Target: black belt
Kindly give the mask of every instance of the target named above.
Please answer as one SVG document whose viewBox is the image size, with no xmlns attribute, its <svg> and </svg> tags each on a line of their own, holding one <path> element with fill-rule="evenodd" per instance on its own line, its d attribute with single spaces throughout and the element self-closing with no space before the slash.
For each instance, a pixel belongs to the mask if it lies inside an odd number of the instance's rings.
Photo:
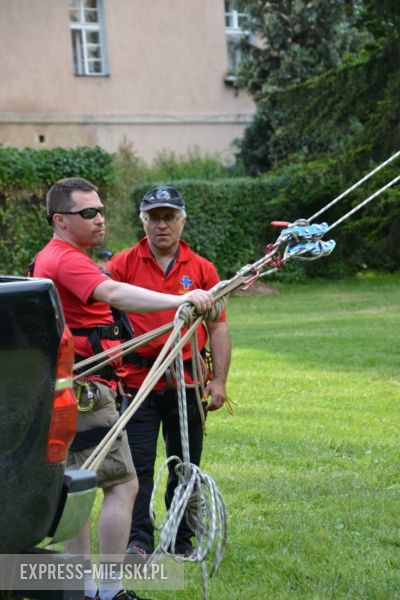
<svg viewBox="0 0 400 600">
<path fill-rule="evenodd" d="M 125 333 L 120 323 L 115 323 L 88 328 L 70 328 L 73 335 L 87 337 L 94 355 L 102 352 L 103 350 L 100 340 L 103 339 L 115 340 L 120 339 L 126 339 Z M 106 380 L 116 380 L 114 368 L 108 365 L 95 372 L 96 375 Z M 76 355 L 76 362 L 82 361 L 85 357 Z M 76 369 L 78 376 L 82 369 Z M 94 366 L 97 364 L 95 363 L 90 366 Z"/>
<path fill-rule="evenodd" d="M 122 339 L 127 336 L 125 336 L 121 326 L 115 323 L 111 323 L 113 324 L 97 326 L 90 328 L 70 328 L 72 335 L 89 337 L 93 332 L 94 329 L 97 333 L 100 339 L 109 339 L 113 340 L 118 339 Z"/>
<path fill-rule="evenodd" d="M 71 444 L 70 449 L 74 451 L 81 450 L 98 445 L 112 427 L 99 427 L 93 429 L 80 432 L 77 433 Z M 122 434 L 120 434 L 117 439 L 120 439 Z"/>
<path fill-rule="evenodd" d="M 142 356 L 133 351 L 129 353 L 123 357 L 123 363 L 132 363 L 139 367 L 144 368 L 151 368 L 154 364 L 156 359 L 153 359 Z"/>
</svg>

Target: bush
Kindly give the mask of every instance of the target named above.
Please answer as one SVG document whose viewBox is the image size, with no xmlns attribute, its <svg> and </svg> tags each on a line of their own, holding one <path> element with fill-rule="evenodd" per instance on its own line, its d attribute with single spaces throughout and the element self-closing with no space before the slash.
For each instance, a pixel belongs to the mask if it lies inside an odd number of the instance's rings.
<svg viewBox="0 0 400 600">
<path fill-rule="evenodd" d="M 188 218 L 184 236 L 194 250 L 213 261 L 224 278 L 233 276 L 244 264 L 252 263 L 265 254 L 266 244 L 276 240 L 280 231 L 269 224 L 273 220 L 293 221 L 313 215 L 356 180 L 365 175 L 366 170 L 356 167 L 358 159 L 356 154 L 351 161 L 343 163 L 334 159 L 300 163 L 274 169 L 260 178 L 210 178 L 219 172 L 214 159 L 192 161 L 190 173 L 200 174 L 203 167 L 211 177 L 173 180 L 165 176 L 162 181 L 179 187 L 186 198 Z M 13 148 L 0 148 L 0 273 L 24 274 L 31 259 L 52 235 L 45 218 L 45 194 L 50 185 L 62 177 L 80 175 L 99 185 L 102 197 L 111 208 L 107 223 L 107 244 L 115 252 L 133 243 L 144 234 L 138 216 L 140 201 L 145 191 L 157 184 L 156 174 L 181 171 L 153 171 L 131 151 L 111 155 L 98 148 L 81 148 L 74 150 L 57 149 L 50 151 L 17 150 Z M 332 236 L 338 243 L 332 256 L 311 263 L 292 261 L 276 276 L 300 280 L 308 276 L 342 276 L 366 269 L 393 271 L 398 268 L 400 253 L 399 247 L 400 219 L 398 215 L 399 191 L 394 187 L 333 230 Z M 317 219 L 332 222 L 398 174 L 394 163 L 377 174 L 372 180 Z M 147 184 L 140 183 L 147 176 Z"/>
<path fill-rule="evenodd" d="M 51 231 L 46 221 L 45 198 L 48 188 L 57 180 L 66 177 L 80 176 L 90 180 L 100 187 L 102 194 L 107 195 L 108 190 L 115 184 L 115 175 L 112 166 L 114 157 L 99 148 L 89 148 L 83 147 L 70 150 L 59 148 L 52 150 L 37 150 L 28 149 L 20 150 L 9 147 L 0 147 L 0 272 L 11 274 L 25 274 L 28 265 L 38 251 L 51 236 Z"/>
<path fill-rule="evenodd" d="M 42 194 L 58 179 L 69 177 L 85 177 L 101 188 L 108 189 L 115 177 L 112 168 L 113 156 L 98 147 L 91 148 L 87 147 L 81 147 L 74 149 L 57 148 L 50 150 L 35 150 L 27 148 L 22 150 L 10 147 L 0 147 L 0 193 L 5 194 L 9 191 L 22 190 L 27 193 Z"/>
<path fill-rule="evenodd" d="M 90 180 L 99 187 L 101 196 L 110 209 L 107 221 L 107 245 L 115 252 L 135 242 L 135 229 L 129 192 L 133 186 L 143 181 L 154 181 L 161 178 L 180 178 L 186 176 L 214 179 L 232 172 L 232 166 L 224 166 L 216 156 L 208 155 L 202 156 L 198 148 L 193 148 L 186 157 L 167 152 L 159 153 L 151 168 L 137 155 L 130 144 L 124 142 L 115 154 L 110 154 L 99 148 L 80 147 L 75 149 L 56 148 L 51 150 L 18 149 L 10 147 L 0 147 L 0 272 L 12 274 L 24 274 L 30 261 L 52 234 L 45 217 L 45 197 L 48 189 L 57 179 L 79 176 Z"/>
</svg>

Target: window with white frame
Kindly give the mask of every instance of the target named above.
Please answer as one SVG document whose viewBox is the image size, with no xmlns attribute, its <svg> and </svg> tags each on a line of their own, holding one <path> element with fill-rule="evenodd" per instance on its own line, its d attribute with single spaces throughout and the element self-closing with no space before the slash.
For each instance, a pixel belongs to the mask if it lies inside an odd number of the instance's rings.
<svg viewBox="0 0 400 600">
<path fill-rule="evenodd" d="M 76 75 L 95 76 L 108 75 L 108 69 L 106 57 L 103 0 L 69 0 L 70 27 L 71 31 L 74 65 L 74 71 Z"/>
<path fill-rule="evenodd" d="M 240 42 L 248 37 L 248 32 L 246 29 L 246 24 L 248 20 L 248 13 L 238 11 L 238 3 L 233 0 L 225 0 L 225 27 L 227 43 L 228 59 L 228 75 L 226 79 L 234 80 L 240 63 L 244 58 L 244 54 L 243 50 L 240 46 Z"/>
</svg>

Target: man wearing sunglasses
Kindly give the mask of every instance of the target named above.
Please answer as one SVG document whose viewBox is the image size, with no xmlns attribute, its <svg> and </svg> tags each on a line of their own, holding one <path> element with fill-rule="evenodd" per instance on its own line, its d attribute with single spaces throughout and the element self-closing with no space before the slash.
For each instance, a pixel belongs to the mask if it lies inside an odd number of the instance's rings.
<svg viewBox="0 0 400 600">
<path fill-rule="evenodd" d="M 114 256 L 107 266 L 114 280 L 134 284 L 154 290 L 183 295 L 190 289 L 198 288 L 209 289 L 220 281 L 215 266 L 209 261 L 193 252 L 187 243 L 180 240 L 186 221 L 185 203 L 182 194 L 173 186 L 158 186 L 145 194 L 140 207 L 140 216 L 146 236 L 136 245 Z M 134 505 L 132 524 L 128 553 L 151 554 L 154 549 L 154 532 L 149 515 L 149 506 L 151 497 L 159 431 L 161 424 L 166 447 L 167 456 L 177 455 L 182 456 L 175 374 L 167 372 L 167 376 L 160 379 L 128 423 L 126 429 L 139 481 L 139 492 Z M 203 421 L 201 413 L 218 409 L 223 405 L 226 398 L 225 386 L 230 362 L 230 339 L 224 311 L 217 322 L 209 321 L 197 329 L 198 347 L 203 354 L 208 337 L 214 370 L 205 390 L 211 400 L 205 408 L 198 405 L 191 375 L 191 356 L 190 343 L 183 348 L 188 416 L 190 461 L 199 466 L 202 451 L 203 439 Z M 124 357 L 124 366 L 129 371 L 124 377 L 133 398 L 162 348 L 167 336 L 161 336 Z M 175 314 L 170 309 L 154 314 L 128 313 L 136 334 L 140 335 L 172 321 Z M 176 554 L 191 555 L 193 551 L 192 540 L 193 533 L 183 518 L 178 530 L 175 548 Z M 168 507 L 171 503 L 178 479 L 174 469 L 176 463 L 170 463 L 169 474 L 165 499 Z"/>
<path fill-rule="evenodd" d="M 153 292 L 130 284 L 113 281 L 87 254 L 88 249 L 103 245 L 105 233 L 105 207 L 98 194 L 96 186 L 80 177 L 58 180 L 47 193 L 47 218 L 53 229 L 53 237 L 34 259 L 33 276 L 52 279 L 59 292 L 67 324 L 73 333 L 77 361 L 113 347 L 129 336 L 129 330 L 124 330 L 123 321 L 116 322 L 111 308 L 136 312 L 175 309 L 185 302 L 192 302 L 200 314 L 212 307 L 212 295 L 202 290 L 193 290 L 183 296 Z M 127 546 L 133 506 L 138 487 L 136 475 L 125 430 L 116 441 L 97 473 L 99 486 L 103 489 L 104 496 L 98 528 L 99 551 L 101 555 L 124 555 Z M 87 377 L 76 391 L 79 401 L 78 432 L 69 452 L 68 467 L 79 468 L 118 418 L 115 402 L 116 379 L 115 368 L 121 365 L 120 360 Z M 85 580 L 85 597 L 100 600 L 136 600 L 136 594 L 122 589 L 121 581 L 101 581 L 98 593 L 93 579 L 88 576 Z M 90 523 L 79 537 L 66 543 L 66 550 L 71 553 L 90 555 Z"/>
</svg>

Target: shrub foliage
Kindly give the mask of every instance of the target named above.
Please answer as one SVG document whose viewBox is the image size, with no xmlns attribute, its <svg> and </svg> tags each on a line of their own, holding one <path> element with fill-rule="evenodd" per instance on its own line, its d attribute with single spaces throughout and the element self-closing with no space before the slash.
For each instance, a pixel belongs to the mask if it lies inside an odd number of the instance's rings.
<svg viewBox="0 0 400 600">
<path fill-rule="evenodd" d="M 56 180 L 66 177 L 78 176 L 94 181 L 105 193 L 115 184 L 112 156 L 99 148 L 80 148 L 69 150 L 61 148 L 37 151 L 30 149 L 19 150 L 11 147 L 0 148 L 0 272 L 11 274 L 24 274 L 29 264 L 36 253 L 51 236 L 51 231 L 46 221 L 45 197 L 48 189 Z"/>
<path fill-rule="evenodd" d="M 186 199 L 188 219 L 184 235 L 195 251 L 215 262 L 222 277 L 231 277 L 245 264 L 251 263 L 265 254 L 266 244 L 276 240 L 280 231 L 270 225 L 272 220 L 286 220 L 292 222 L 299 218 L 306 218 L 315 213 L 366 172 L 333 159 L 299 162 L 274 169 L 259 178 L 241 177 L 178 179 L 167 178 L 168 172 L 163 166 L 163 183 L 172 183 L 182 191 Z M 110 207 L 107 244 L 116 252 L 144 235 L 138 216 L 140 201 L 145 191 L 157 183 L 154 170 L 151 179 L 139 184 L 140 178 L 136 172 L 134 185 L 129 177 L 131 158 L 121 171 L 117 158 L 97 148 L 91 149 L 40 151 L 0 148 L 0 273 L 23 274 L 36 253 L 52 235 L 45 218 L 45 195 L 49 186 L 59 178 L 78 175 L 91 180 L 99 186 L 102 197 Z M 338 246 L 330 257 L 310 263 L 289 261 L 278 277 L 302 278 L 306 275 L 331 276 L 350 274 L 364 268 L 393 271 L 398 268 L 400 253 L 397 241 L 400 233 L 400 220 L 398 213 L 399 191 L 394 187 L 333 231 L 332 235 Z M 373 191 L 397 175 L 395 163 L 377 174 L 375 178 L 317 219 L 332 222 Z M 177 173 L 175 164 L 172 174 Z M 148 175 L 147 167 L 142 174 Z"/>
</svg>

